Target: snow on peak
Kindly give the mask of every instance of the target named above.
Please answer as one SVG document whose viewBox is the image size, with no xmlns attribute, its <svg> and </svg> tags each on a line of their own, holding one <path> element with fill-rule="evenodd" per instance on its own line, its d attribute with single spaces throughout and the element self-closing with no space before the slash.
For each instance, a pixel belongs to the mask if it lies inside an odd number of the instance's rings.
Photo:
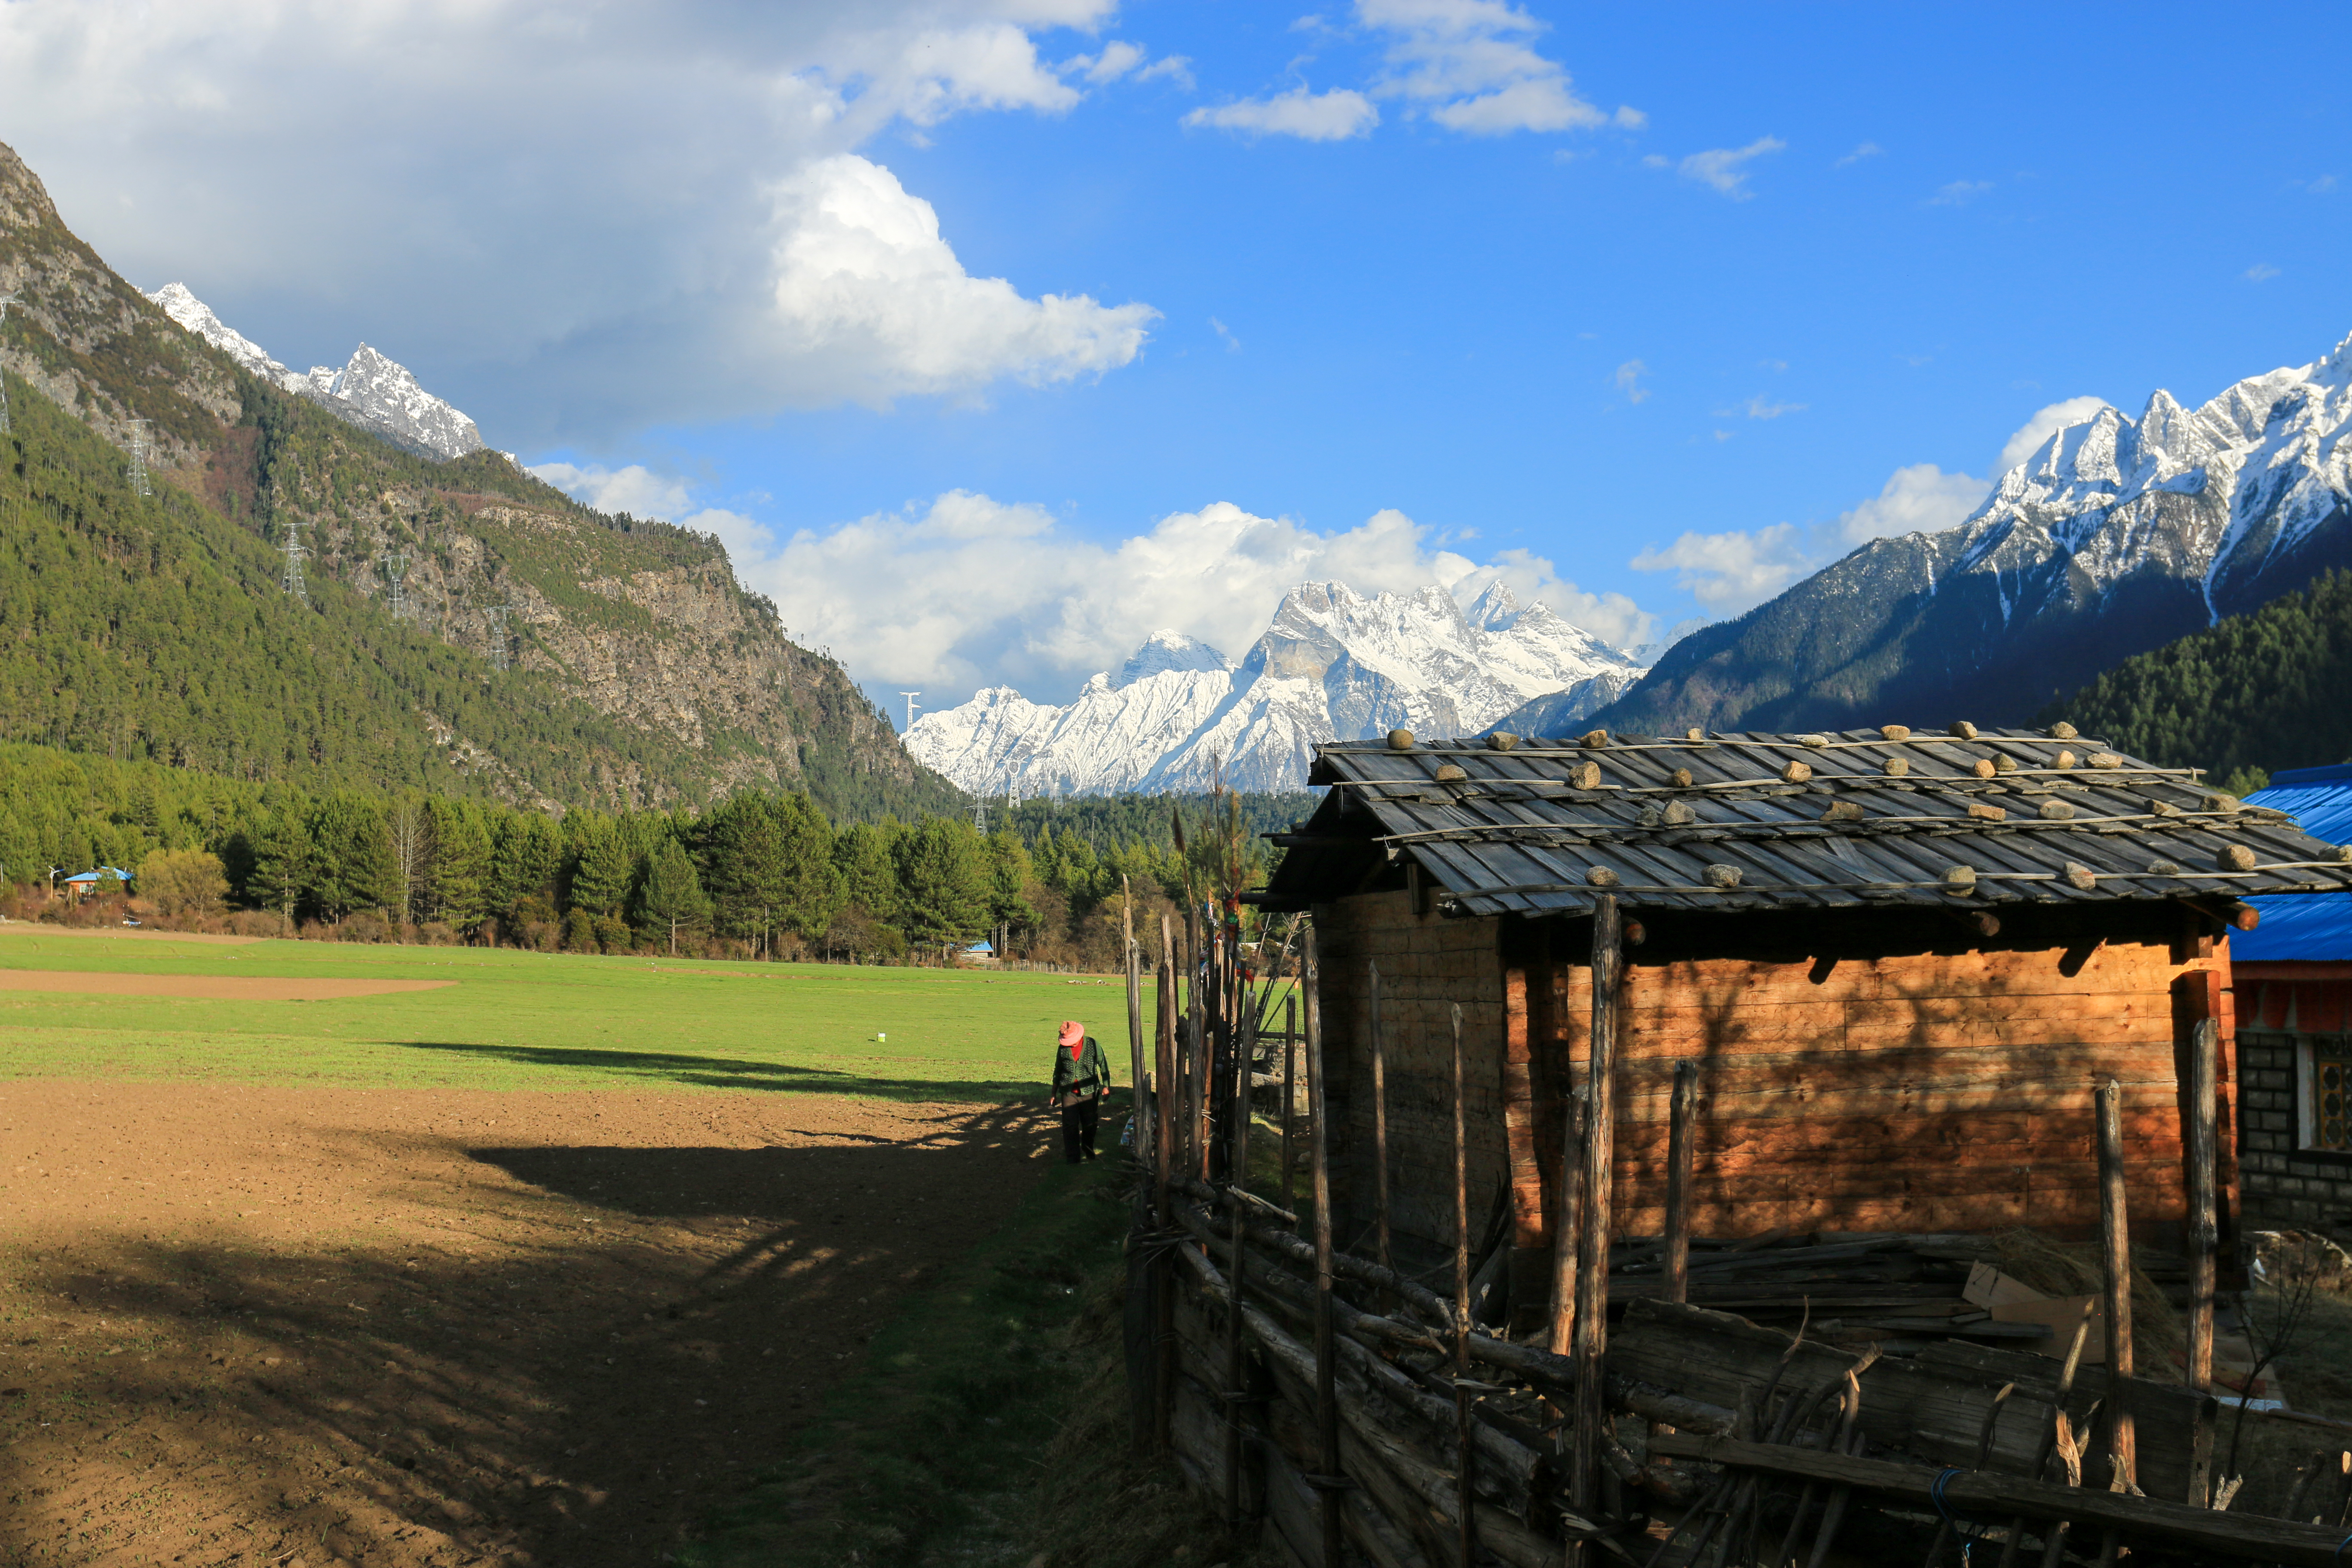
<svg viewBox="0 0 2352 1568">
<path fill-rule="evenodd" d="M 1237 668 L 1206 645 L 1176 631 L 1156 632 L 1114 678 L 1097 674 L 1066 707 L 1034 705 L 1004 688 L 989 689 L 959 708 L 922 715 L 906 736 L 909 752 L 970 791 L 1084 793 L 1204 789 L 1218 775 L 1234 787 L 1265 791 L 1303 786 L 1317 742 L 1367 737 L 1401 725 L 1432 736 L 1474 734 L 1541 697 L 1573 719 L 1604 703 L 1643 671 L 1633 658 L 1538 605 L 1523 607 L 1498 584 L 1480 595 L 1468 615 L 1442 585 L 1366 596 L 1340 582 L 1307 582 L 1283 595 L 1266 628 Z"/>
<path fill-rule="evenodd" d="M 1155 631 L 1123 665 L 1115 679 L 1104 677 L 1108 685 L 1121 689 L 1151 676 L 1171 671 L 1203 672 L 1231 670 L 1231 662 L 1213 646 L 1170 627 Z"/>
<path fill-rule="evenodd" d="M 352 423 L 445 458 L 458 458 L 484 445 L 473 421 L 446 402 L 425 391 L 408 370 L 362 342 L 344 367 L 315 366 L 307 375 L 292 371 L 224 322 L 182 283 L 174 282 L 146 295 L 179 325 L 227 353 L 250 373 L 286 390 L 321 404 Z"/>
</svg>

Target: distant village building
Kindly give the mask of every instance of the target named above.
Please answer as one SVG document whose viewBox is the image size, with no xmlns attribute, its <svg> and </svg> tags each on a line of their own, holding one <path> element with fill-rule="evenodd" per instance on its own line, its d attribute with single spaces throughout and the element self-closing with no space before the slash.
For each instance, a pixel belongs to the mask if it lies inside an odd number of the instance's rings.
<svg viewBox="0 0 2352 1568">
<path fill-rule="evenodd" d="M 101 867 L 66 878 L 62 885 L 69 899 L 76 901 L 95 892 L 110 891 L 120 888 L 127 888 L 132 879 L 131 873 L 110 867 Z"/>
<path fill-rule="evenodd" d="M 1453 1236 L 1451 1008 L 1464 1013 L 1473 1230 L 1508 1237 L 1515 1316 L 1540 1308 L 1549 1282 L 1566 1098 L 1588 1075 L 1597 904 L 1610 896 L 1624 919 L 1612 1087 L 1617 1234 L 1658 1236 L 1664 1225 L 1669 1100 L 1678 1062 L 1696 1064 L 1695 1233 L 1756 1238 L 1775 1232 L 2096 1231 L 2094 1088 L 2120 1083 L 2132 1225 L 2148 1240 L 2179 1246 L 2186 1209 L 2184 1066 L 2204 1021 L 2219 1035 L 2218 1191 L 2225 1238 L 2238 1205 L 2230 934 L 2252 921 L 2249 895 L 2325 892 L 2352 909 L 2352 861 L 2276 811 L 2219 795 L 2185 770 L 2156 768 L 2074 734 L 1958 726 L 1937 734 L 1891 728 L 1826 734 L 1593 735 L 1576 741 L 1322 745 L 1310 781 L 1330 788 L 1258 901 L 1316 917 L 1339 1246 L 1358 1247 L 1376 1218 L 1374 1025 L 1383 1057 L 1387 1205 L 1401 1267 L 1441 1263 Z"/>
<path fill-rule="evenodd" d="M 2247 1215 L 2293 1224 L 2352 1221 L 2352 892 L 2311 897 L 2252 899 L 2262 923 L 2232 942 L 2238 1026 L 2243 1072 L 2243 1201 Z M 2304 829 L 2324 839 L 2352 840 L 2352 765 L 2283 772 L 2248 802 L 2290 814 Z"/>
</svg>

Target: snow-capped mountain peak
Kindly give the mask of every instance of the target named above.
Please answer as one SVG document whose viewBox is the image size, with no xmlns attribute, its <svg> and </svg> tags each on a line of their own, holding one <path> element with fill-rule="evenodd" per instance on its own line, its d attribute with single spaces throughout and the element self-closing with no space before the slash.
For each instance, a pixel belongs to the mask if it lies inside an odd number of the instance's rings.
<svg viewBox="0 0 2352 1568">
<path fill-rule="evenodd" d="M 923 714 L 906 736 L 910 753 L 973 792 L 1067 793 L 1202 789 L 1217 776 L 1236 788 L 1268 790 L 1302 786 L 1317 742 L 1366 737 L 1402 725 L 1433 736 L 1475 734 L 1540 698 L 1569 721 L 1611 700 L 1643 672 L 1633 660 L 1537 604 L 1523 607 L 1497 583 L 1482 593 L 1467 613 L 1442 586 L 1367 596 L 1339 582 L 1302 583 L 1283 596 L 1264 632 L 1237 667 L 1208 645 L 1172 629 L 1154 633 L 1113 676 L 1097 673 L 1066 707 L 1034 704 L 1009 688 L 989 688 L 959 708 Z"/>
<path fill-rule="evenodd" d="M 307 375 L 292 371 L 226 324 L 183 283 L 173 282 L 147 295 L 178 324 L 231 355 L 247 371 L 293 394 L 316 401 L 349 422 L 387 437 L 397 444 L 446 458 L 463 456 L 485 445 L 473 421 L 450 405 L 425 391 L 407 369 L 362 342 L 344 367 L 315 366 Z"/>
</svg>

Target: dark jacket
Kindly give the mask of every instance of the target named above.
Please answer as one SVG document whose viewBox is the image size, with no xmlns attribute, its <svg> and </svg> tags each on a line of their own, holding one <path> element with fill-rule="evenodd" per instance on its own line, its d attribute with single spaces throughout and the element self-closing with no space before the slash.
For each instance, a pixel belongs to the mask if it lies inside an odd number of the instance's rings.
<svg viewBox="0 0 2352 1568">
<path fill-rule="evenodd" d="M 1075 1094 L 1084 1097 L 1098 1097 L 1108 1092 L 1110 1087 L 1110 1070 L 1106 1054 L 1096 1038 L 1089 1036 L 1085 1037 L 1079 1057 L 1074 1060 L 1069 1051 L 1057 1044 L 1055 1049 L 1055 1066 L 1052 1086 L 1055 1095 Z"/>
</svg>

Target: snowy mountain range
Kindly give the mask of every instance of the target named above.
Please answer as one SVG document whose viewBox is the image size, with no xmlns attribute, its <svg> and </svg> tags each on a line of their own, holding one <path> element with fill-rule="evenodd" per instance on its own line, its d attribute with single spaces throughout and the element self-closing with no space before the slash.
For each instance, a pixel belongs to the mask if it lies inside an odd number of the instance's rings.
<svg viewBox="0 0 2352 1568">
<path fill-rule="evenodd" d="M 473 421 L 450 405 L 425 391 L 408 370 L 362 342 L 343 367 L 318 366 L 304 374 L 294 372 L 230 327 L 183 284 L 176 281 L 146 295 L 181 326 L 230 354 L 253 374 L 324 406 L 352 424 L 384 436 L 405 447 L 445 458 L 465 456 L 485 445 Z"/>
<path fill-rule="evenodd" d="M 1230 786 L 1263 791 L 1303 787 L 1315 742 L 1370 737 L 1401 726 L 1433 736 L 1475 734 L 1540 700 L 1550 700 L 1555 727 L 1605 705 L 1643 674 L 1634 660 L 1538 604 L 1522 607 L 1500 583 L 1490 585 L 1466 610 L 1444 587 L 1366 597 L 1338 583 L 1304 583 L 1289 592 L 1238 667 L 1210 646 L 1171 629 L 1154 633 L 1118 671 L 1097 673 L 1067 706 L 1032 703 L 1008 686 L 983 689 L 959 708 L 922 715 L 905 737 L 910 754 L 975 794 L 1100 793 L 1206 789 L 1220 770 Z"/>
<path fill-rule="evenodd" d="M 2317 362 L 2244 379 L 2193 410 L 2158 390 L 2136 421 L 2111 406 L 2052 436 L 2026 462 L 2002 475 L 1983 505 L 1954 530 L 1875 540 L 1738 619 L 1702 629 L 1661 657 L 1644 681 L 1596 719 L 1614 728 L 1653 731 L 1697 724 L 1718 730 L 1807 730 L 1885 722 L 2021 722 L 2120 660 L 2261 605 L 2352 559 L 2352 337 Z"/>
</svg>

